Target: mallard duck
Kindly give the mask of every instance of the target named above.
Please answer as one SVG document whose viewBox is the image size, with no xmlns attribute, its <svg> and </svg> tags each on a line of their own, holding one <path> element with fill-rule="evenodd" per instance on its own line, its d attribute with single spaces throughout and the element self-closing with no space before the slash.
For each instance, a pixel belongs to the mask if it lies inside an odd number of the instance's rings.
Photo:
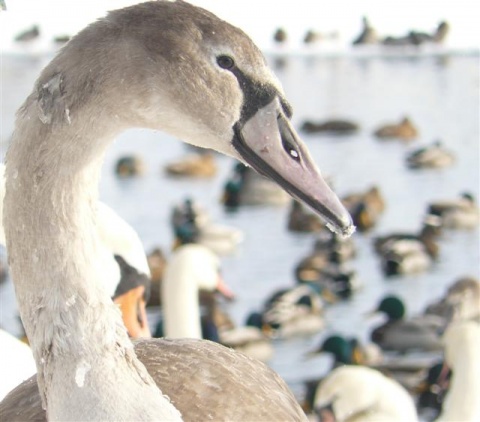
<svg viewBox="0 0 480 422">
<path fill-rule="evenodd" d="M 319 217 L 313 213 L 305 209 L 305 208 L 298 200 L 292 199 L 289 213 L 288 218 L 288 222 L 287 227 L 289 231 L 298 232 L 304 232 L 308 233 L 313 232 L 318 232 L 324 229 L 325 225 Z"/>
<path fill-rule="evenodd" d="M 286 193 L 270 180 L 243 164 L 239 163 L 234 166 L 233 175 L 229 178 L 225 184 L 222 202 L 227 208 L 235 208 L 239 206 L 250 205 L 269 205 L 282 206 L 288 204 L 291 199 Z"/>
<path fill-rule="evenodd" d="M 180 177 L 194 177 L 211 178 L 217 174 L 217 167 L 214 154 L 209 152 L 191 155 L 190 155 L 180 160 L 170 163 L 165 166 L 165 171 L 168 175 Z"/>
<path fill-rule="evenodd" d="M 32 41 L 36 39 L 40 36 L 40 29 L 38 25 L 34 25 L 30 28 L 25 30 L 20 33 L 14 38 L 16 42 L 27 42 Z"/>
<path fill-rule="evenodd" d="M 121 178 L 125 178 L 144 175 L 145 171 L 145 165 L 143 161 L 139 156 L 133 155 L 126 156 L 120 157 L 117 161 L 115 169 L 116 174 Z"/>
<path fill-rule="evenodd" d="M 333 119 L 322 122 L 315 122 L 308 120 L 302 123 L 301 130 L 307 133 L 325 133 L 337 135 L 349 135 L 354 133 L 358 131 L 359 127 L 356 123 L 346 120 Z"/>
<path fill-rule="evenodd" d="M 324 328 L 325 324 L 323 312 L 323 302 L 320 296 L 314 289 L 307 285 L 302 285 L 297 287 L 282 289 L 278 290 L 267 299 L 261 312 L 253 312 L 248 316 L 246 325 L 260 327 L 269 336 L 275 338 L 287 338 L 299 336 L 308 336 L 319 332 Z"/>
<path fill-rule="evenodd" d="M 435 315 L 442 318 L 447 322 L 454 320 L 475 320 L 480 318 L 480 280 L 470 277 L 462 277 L 453 283 L 448 289 L 444 296 L 437 301 L 431 304 L 426 308 L 424 313 L 428 315 Z"/>
<path fill-rule="evenodd" d="M 374 44 L 378 43 L 379 39 L 375 29 L 370 24 L 367 17 L 363 15 L 362 20 L 362 30 L 360 34 L 352 41 L 352 45 Z"/>
<path fill-rule="evenodd" d="M 370 334 L 371 340 L 385 350 L 403 353 L 412 350 L 437 351 L 442 349 L 441 335 L 446 325 L 443 320 L 434 316 L 421 316 L 410 318 L 405 318 L 406 312 L 404 302 L 397 296 L 390 295 L 383 298 L 375 310 L 378 313 L 382 313 L 387 316 L 387 321 L 379 326 L 373 329 Z"/>
<path fill-rule="evenodd" d="M 426 218 L 423 227 L 418 235 L 405 233 L 396 233 L 389 235 L 376 237 L 374 240 L 374 246 L 377 253 L 381 259 L 381 266 L 383 271 L 386 276 L 413 274 L 420 273 L 429 269 L 438 255 L 439 247 L 436 240 L 439 235 L 440 228 L 440 224 L 437 218 Z"/>
<path fill-rule="evenodd" d="M 472 229 L 478 227 L 480 222 L 480 211 L 475 199 L 471 193 L 466 192 L 461 194 L 457 200 L 448 200 L 431 202 L 427 207 L 427 215 L 435 215 L 441 218 L 442 227 L 449 229 Z"/>
<path fill-rule="evenodd" d="M 238 229 L 224 225 L 215 224 L 211 222 L 208 214 L 196 203 L 188 197 L 183 203 L 174 207 L 171 218 L 175 239 L 175 246 L 191 243 L 197 243 L 205 246 L 209 248 L 217 254 L 222 255 L 229 254 L 235 251 L 244 238 L 243 233 Z"/>
<path fill-rule="evenodd" d="M 349 211 L 356 226 L 359 231 L 366 231 L 374 227 L 382 213 L 385 211 L 385 201 L 379 187 L 375 185 L 363 192 L 350 194 L 342 197 L 342 202 Z"/>
<path fill-rule="evenodd" d="M 377 138 L 384 139 L 390 139 L 395 138 L 400 139 L 404 141 L 410 141 L 415 139 L 418 135 L 418 130 L 412 122 L 409 117 L 403 117 L 399 123 L 387 124 L 378 128 L 374 133 Z"/>
<path fill-rule="evenodd" d="M 442 168 L 449 167 L 455 163 L 455 156 L 453 152 L 444 147 L 440 141 L 436 141 L 430 145 L 415 150 L 407 154 L 406 159 L 406 163 L 409 168 L 413 169 Z"/>
</svg>

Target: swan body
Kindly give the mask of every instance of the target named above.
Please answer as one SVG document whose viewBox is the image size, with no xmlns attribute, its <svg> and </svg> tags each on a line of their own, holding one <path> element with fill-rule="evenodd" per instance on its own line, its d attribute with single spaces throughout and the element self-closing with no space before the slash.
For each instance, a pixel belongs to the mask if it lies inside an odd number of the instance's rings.
<svg viewBox="0 0 480 422">
<path fill-rule="evenodd" d="M 172 402 L 180 412 L 184 421 L 242 421 L 255 420 L 268 422 L 273 421 L 304 421 L 305 417 L 292 394 L 282 394 L 282 400 L 275 399 L 271 392 L 288 391 L 284 381 L 273 371 L 265 365 L 249 357 L 213 342 L 193 339 L 143 339 L 135 342 L 135 353 L 155 379 L 158 386 L 165 395 L 171 398 Z M 36 380 L 34 375 L 11 392 L 0 404 L 0 414 L 3 420 L 11 422 L 38 421 L 47 421 L 45 410 L 43 410 Z M 255 391 L 276 402 L 276 406 L 271 406 L 268 401 L 259 400 L 251 391 Z M 232 382 L 237 376 L 238 372 L 242 373 L 242 383 Z M 224 397 L 231 397 L 235 405 L 224 401 Z M 135 420 L 145 420 L 140 413 Z M 209 394 L 198 399 L 201 393 Z M 163 420 L 159 417 L 153 420 Z"/>
<path fill-rule="evenodd" d="M 365 367 L 347 365 L 333 370 L 321 383 L 316 393 L 315 400 L 316 413 L 327 412 L 326 406 L 331 406 L 335 421 L 344 422 L 368 422 L 373 421 L 394 422 L 414 421 L 418 420 L 414 403 L 408 393 L 395 381 L 386 377 L 376 370 Z"/>
<path fill-rule="evenodd" d="M 73 37 L 41 73 L 32 92 L 18 111 L 14 132 L 6 158 L 6 194 L 4 202 L 4 224 L 11 271 L 21 315 L 37 366 L 37 381 L 41 398 L 49 420 L 181 420 L 181 414 L 157 386 L 152 376 L 138 358 L 121 320 L 121 315 L 102 286 L 104 247 L 96 229 L 98 223 L 98 184 L 105 150 L 119 133 L 133 126 L 161 130 L 195 145 L 207 147 L 242 160 L 275 181 L 323 215 L 332 228 L 346 235 L 354 231 L 350 216 L 325 181 L 290 123 L 291 109 L 277 80 L 270 71 L 262 54 L 243 32 L 202 9 L 181 1 L 156 1 L 142 3 L 112 12 Z M 269 385 L 268 406 L 278 407 L 278 400 L 288 402 L 289 413 L 275 419 L 302 420 L 304 416 L 289 390 Z M 234 396 L 222 396 L 222 407 L 242 407 Z M 258 406 L 249 406 L 241 420 L 257 420 Z M 266 411 L 265 392 L 257 394 L 252 389 L 251 398 Z M 243 372 L 239 367 L 235 376 L 228 376 L 231 385 L 244 383 Z M 204 390 L 215 386 L 200 383 L 195 388 L 202 397 L 215 396 Z"/>
</svg>

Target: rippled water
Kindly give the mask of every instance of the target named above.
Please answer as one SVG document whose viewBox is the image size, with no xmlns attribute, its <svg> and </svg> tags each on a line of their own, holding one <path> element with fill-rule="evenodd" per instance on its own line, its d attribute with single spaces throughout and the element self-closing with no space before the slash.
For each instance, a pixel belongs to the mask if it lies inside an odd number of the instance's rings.
<svg viewBox="0 0 480 422">
<path fill-rule="evenodd" d="M 367 338 L 371 327 L 379 321 L 363 317 L 387 293 L 394 292 L 405 298 L 409 314 L 415 314 L 443 294 L 447 286 L 462 275 L 479 276 L 479 232 L 448 232 L 442 237 L 440 259 L 427 274 L 386 280 L 381 274 L 378 260 L 372 250 L 372 237 L 395 230 L 418 231 L 428 200 L 456 197 L 460 192 L 470 191 L 478 198 L 479 190 L 479 56 L 395 58 L 319 58 L 291 58 L 277 73 L 294 108 L 294 122 L 297 126 L 305 119 L 347 118 L 356 121 L 362 129 L 350 137 L 303 136 L 324 174 L 332 177 L 337 192 L 341 195 L 357 190 L 364 190 L 374 183 L 379 185 L 386 199 L 387 209 L 376 228 L 368 234 L 354 234 L 359 256 L 351 263 L 364 287 L 350 300 L 330 306 L 326 309 L 327 330 L 311 338 L 275 342 L 276 352 L 271 364 L 298 393 L 302 379 L 324 374 L 329 366 L 329 358 L 306 360 L 303 354 L 328 333 L 333 331 Z M 208 210 L 214 221 L 234 226 L 245 232 L 245 240 L 237 254 L 222 259 L 224 277 L 237 294 L 238 299 L 225 307 L 237 323 L 241 324 L 249 312 L 259 308 L 266 297 L 277 288 L 294 285 L 293 272 L 294 265 L 312 249 L 314 236 L 293 234 L 286 230 L 287 207 L 244 208 L 235 213 L 225 213 L 219 202 L 222 186 L 233 165 L 230 158 L 218 157 L 219 173 L 213 180 L 174 180 L 166 177 L 161 170 L 165 164 L 184 155 L 186 151 L 183 144 L 162 134 L 143 130 L 132 130 L 123 134 L 108 151 L 100 187 L 101 199 L 110 205 L 138 231 L 147 251 L 157 245 L 167 252 L 173 242 L 168 222 L 171 206 L 190 195 Z M 35 77 L 46 62 L 41 59 L 4 56 L 2 62 L 2 112 L 1 141 L 4 148 L 12 130 L 14 113 L 30 90 Z M 457 163 L 451 168 L 439 171 L 410 171 L 403 165 L 406 151 L 440 138 L 457 156 Z M 385 122 L 395 121 L 408 114 L 420 130 L 419 140 L 406 145 L 396 141 L 380 142 L 371 135 L 374 129 Z M 145 161 L 148 173 L 137 179 L 120 182 L 114 175 L 113 168 L 117 158 L 124 153 L 135 153 Z M 10 285 L 0 287 L 2 313 L 1 322 L 7 329 L 16 330 L 10 317 L 14 298 Z"/>
</svg>

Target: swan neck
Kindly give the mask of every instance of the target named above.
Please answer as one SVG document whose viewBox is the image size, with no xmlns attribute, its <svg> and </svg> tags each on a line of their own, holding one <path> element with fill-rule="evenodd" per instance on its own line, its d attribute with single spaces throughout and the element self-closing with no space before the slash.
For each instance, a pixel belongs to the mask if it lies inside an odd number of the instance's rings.
<svg viewBox="0 0 480 422">
<path fill-rule="evenodd" d="M 39 119 L 34 104 L 27 101 L 17 118 L 15 131 L 6 159 L 6 195 L 4 203 L 4 224 L 11 271 L 20 312 L 37 366 L 37 381 L 44 406 L 49 420 L 133 420 L 141 414 L 144 420 L 179 420 L 180 414 L 161 393 L 144 367 L 136 357 L 121 318 L 120 312 L 103 287 L 103 278 L 107 277 L 105 265 L 114 260 L 99 238 L 97 223 L 98 184 L 105 151 L 116 133 L 110 126 L 92 122 L 80 114 L 68 121 L 45 123 Z"/>
<path fill-rule="evenodd" d="M 202 338 L 200 319 L 199 293 L 191 265 L 177 265 L 173 261 L 167 269 L 162 287 L 162 293 L 164 313 L 165 336 L 173 338 Z"/>
</svg>

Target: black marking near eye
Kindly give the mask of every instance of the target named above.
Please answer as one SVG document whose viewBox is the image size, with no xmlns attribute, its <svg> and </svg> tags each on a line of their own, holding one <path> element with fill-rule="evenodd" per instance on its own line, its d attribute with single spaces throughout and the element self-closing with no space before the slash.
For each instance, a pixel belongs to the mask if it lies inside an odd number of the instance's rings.
<svg viewBox="0 0 480 422">
<path fill-rule="evenodd" d="M 227 70 L 231 70 L 235 65 L 234 59 L 231 57 L 227 55 L 221 55 L 217 57 L 217 64 L 222 68 Z"/>
</svg>

